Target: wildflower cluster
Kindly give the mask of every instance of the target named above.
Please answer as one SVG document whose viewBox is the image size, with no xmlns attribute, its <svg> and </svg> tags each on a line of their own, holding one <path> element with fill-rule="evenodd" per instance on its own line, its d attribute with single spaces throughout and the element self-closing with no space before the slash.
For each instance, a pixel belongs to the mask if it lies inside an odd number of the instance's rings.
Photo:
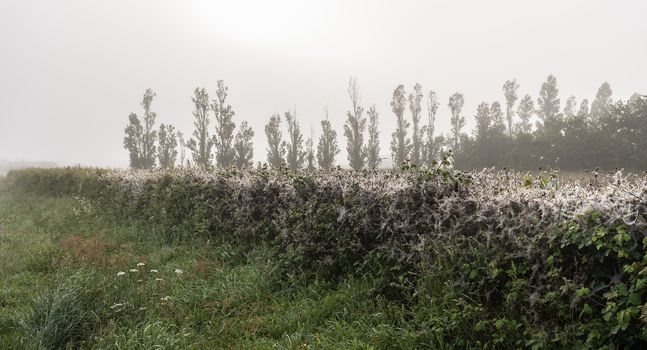
<svg viewBox="0 0 647 350">
<path fill-rule="evenodd" d="M 158 269 L 145 269 L 146 263 L 140 262 L 135 266 L 138 268 L 132 268 L 128 270 L 131 275 L 140 278 L 135 281 L 139 284 L 142 284 L 145 280 L 152 279 L 154 283 L 154 286 L 161 286 L 165 281 L 163 277 L 154 277 L 161 275 Z M 111 309 L 116 312 L 123 311 L 125 307 L 133 303 L 129 301 L 121 301 L 112 305 Z M 131 281 L 127 276 L 127 273 L 123 271 L 117 271 L 116 276 L 118 281 L 124 279 Z M 171 296 L 165 295 L 163 297 L 159 297 L 159 301 L 163 304 L 169 304 L 172 300 Z M 177 268 L 171 273 L 179 277 L 184 272 L 180 269 Z M 140 291 L 140 294 L 150 294 L 147 290 L 145 291 Z M 163 292 L 157 288 L 157 293 Z M 144 309 L 146 308 L 140 308 L 140 311 Z"/>
</svg>

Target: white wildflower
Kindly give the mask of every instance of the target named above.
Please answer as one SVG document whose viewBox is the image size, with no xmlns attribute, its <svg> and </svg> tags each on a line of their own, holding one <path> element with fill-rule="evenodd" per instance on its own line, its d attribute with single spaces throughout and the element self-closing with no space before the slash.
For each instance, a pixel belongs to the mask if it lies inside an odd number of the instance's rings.
<svg viewBox="0 0 647 350">
<path fill-rule="evenodd" d="M 159 299 L 162 301 L 163 301 L 167 302 L 171 300 L 171 297 L 170 296 L 166 296 L 162 298 Z"/>
<path fill-rule="evenodd" d="M 150 272 L 153 273 L 158 273 L 158 270 L 154 269 L 151 269 Z"/>
<path fill-rule="evenodd" d="M 179 269 L 175 269 L 175 274 L 180 275 L 184 272 L 183 271 Z"/>
<path fill-rule="evenodd" d="M 134 273 L 136 273 L 140 271 L 137 269 L 130 269 L 129 272 Z"/>
<path fill-rule="evenodd" d="M 122 271 L 119 271 L 117 274 L 118 277 L 125 275 L 126 273 Z"/>
<path fill-rule="evenodd" d="M 145 264 L 141 262 L 137 264 L 137 267 L 141 267 L 145 266 Z"/>
<path fill-rule="evenodd" d="M 160 282 L 164 280 L 161 278 L 155 278 L 156 283 L 157 282 Z"/>
</svg>

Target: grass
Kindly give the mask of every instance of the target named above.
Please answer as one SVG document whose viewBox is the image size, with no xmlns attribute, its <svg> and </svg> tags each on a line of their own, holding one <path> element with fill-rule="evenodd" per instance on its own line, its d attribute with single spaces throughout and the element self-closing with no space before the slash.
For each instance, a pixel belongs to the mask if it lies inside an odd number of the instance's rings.
<svg viewBox="0 0 647 350">
<path fill-rule="evenodd" d="M 280 265 L 273 261 L 269 249 L 262 245 L 244 256 L 231 246 L 216 246 L 204 241 L 180 244 L 168 244 L 149 228 L 104 217 L 89 203 L 80 198 L 43 196 L 17 193 L 5 190 L 0 187 L 0 342 L 2 349 L 215 349 L 355 349 L 442 348 L 442 338 L 421 330 L 426 308 L 407 309 L 374 296 L 375 282 L 369 277 L 348 279 L 334 287 L 318 281 L 287 280 L 279 273 Z"/>
<path fill-rule="evenodd" d="M 249 173 L 257 179 L 249 185 L 209 180 L 206 176 L 194 184 L 191 175 L 179 173 L 158 178 L 155 172 L 103 178 L 87 169 L 52 169 L 15 173 L 10 179 L 12 186 L 0 192 L 0 349 L 413 349 L 605 348 L 628 349 L 647 347 L 647 240 L 644 236 L 644 203 L 637 193 L 647 194 L 644 180 L 636 176 L 624 180 L 619 174 L 599 179 L 561 182 L 550 173 L 537 178 L 481 173 L 468 182 L 459 172 L 437 174 L 444 182 L 419 188 L 423 192 L 399 192 L 383 197 L 372 195 L 393 183 L 391 178 L 379 178 L 379 189 L 366 177 L 367 193 L 348 192 L 344 198 L 327 191 L 315 191 L 316 200 L 304 206 L 296 194 L 269 205 L 280 209 L 278 225 L 268 227 L 266 208 L 247 205 L 276 194 L 265 190 L 266 172 Z M 279 193 L 308 190 L 302 178 L 280 173 L 271 175 L 284 182 Z M 373 198 L 390 210 L 378 218 L 365 208 L 373 205 Z M 410 187 L 426 172 L 404 172 Z M 428 221 L 409 220 L 421 207 L 432 205 L 422 212 Z M 456 194 L 427 198 L 430 188 Z M 353 174 L 335 179 L 342 185 L 354 182 Z M 382 238 L 384 226 L 394 222 L 399 226 Z M 246 209 L 230 219 L 231 207 Z M 347 206 L 360 213 L 350 220 Z M 121 186 L 117 191 L 103 180 Z M 93 200 L 73 196 L 82 193 Z M 312 181 L 329 181 L 324 176 Z"/>
</svg>

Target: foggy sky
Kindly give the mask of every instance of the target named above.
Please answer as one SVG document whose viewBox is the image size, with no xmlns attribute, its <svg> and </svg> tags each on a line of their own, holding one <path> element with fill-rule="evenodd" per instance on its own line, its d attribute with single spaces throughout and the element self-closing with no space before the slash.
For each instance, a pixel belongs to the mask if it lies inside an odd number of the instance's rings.
<svg viewBox="0 0 647 350">
<path fill-rule="evenodd" d="M 144 89 L 151 87 L 157 94 L 152 109 L 158 113 L 157 123 L 172 123 L 187 136 L 193 131 L 191 94 L 196 86 L 205 87 L 214 98 L 217 81 L 222 78 L 228 86 L 236 124 L 247 119 L 255 133 L 255 160 L 264 160 L 266 143 L 263 127 L 271 115 L 295 108 L 305 136 L 318 136 L 324 105 L 328 106 L 341 148 L 345 148 L 342 126 L 350 103 L 346 90 L 349 77 L 357 76 L 365 109 L 374 102 L 380 115 L 382 155 L 388 156 L 390 135 L 395 125 L 389 102 L 394 88 L 402 82 L 410 93 L 416 81 L 438 93 L 440 102 L 438 129 L 448 131 L 449 122 L 448 97 L 459 90 L 465 97 L 464 115 L 470 129 L 478 102 L 504 101 L 502 86 L 506 79 L 516 78 L 520 85 L 519 98 L 528 93 L 536 100 L 541 84 L 550 73 L 556 75 L 563 104 L 568 95 L 592 99 L 602 81 L 610 82 L 615 98 L 627 98 L 634 92 L 647 93 L 647 1 L 420 1 L 157 1 L 58 1 L 0 0 L 0 159 L 35 161 L 48 160 L 64 165 L 73 164 L 122 167 L 128 165 L 128 152 L 122 148 L 123 133 L 130 111 L 142 115 L 140 103 Z M 338 163 L 347 164 L 345 149 L 337 158 Z"/>
</svg>

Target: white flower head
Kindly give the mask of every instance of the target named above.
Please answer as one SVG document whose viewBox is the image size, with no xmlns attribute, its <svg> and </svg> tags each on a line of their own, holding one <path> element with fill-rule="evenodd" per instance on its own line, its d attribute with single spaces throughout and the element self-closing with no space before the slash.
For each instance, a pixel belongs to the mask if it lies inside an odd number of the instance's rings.
<svg viewBox="0 0 647 350">
<path fill-rule="evenodd" d="M 150 272 L 153 273 L 158 273 L 158 270 L 154 269 L 151 269 Z"/>
<path fill-rule="evenodd" d="M 145 264 L 141 262 L 137 264 L 137 267 L 141 267 L 145 266 Z"/>
<path fill-rule="evenodd" d="M 160 282 L 164 280 L 161 278 L 155 278 L 156 283 L 157 282 Z"/>
<path fill-rule="evenodd" d="M 119 271 L 117 274 L 118 277 L 125 275 L 126 273 L 122 271 Z"/>
<path fill-rule="evenodd" d="M 129 272 L 134 273 L 136 273 L 140 271 L 137 269 L 130 269 Z"/>
<path fill-rule="evenodd" d="M 171 300 L 171 297 L 170 296 L 166 296 L 162 298 L 159 299 L 162 301 L 166 301 L 166 302 Z"/>
<path fill-rule="evenodd" d="M 179 269 L 175 269 L 175 274 L 180 275 L 184 272 L 183 271 Z"/>
</svg>

